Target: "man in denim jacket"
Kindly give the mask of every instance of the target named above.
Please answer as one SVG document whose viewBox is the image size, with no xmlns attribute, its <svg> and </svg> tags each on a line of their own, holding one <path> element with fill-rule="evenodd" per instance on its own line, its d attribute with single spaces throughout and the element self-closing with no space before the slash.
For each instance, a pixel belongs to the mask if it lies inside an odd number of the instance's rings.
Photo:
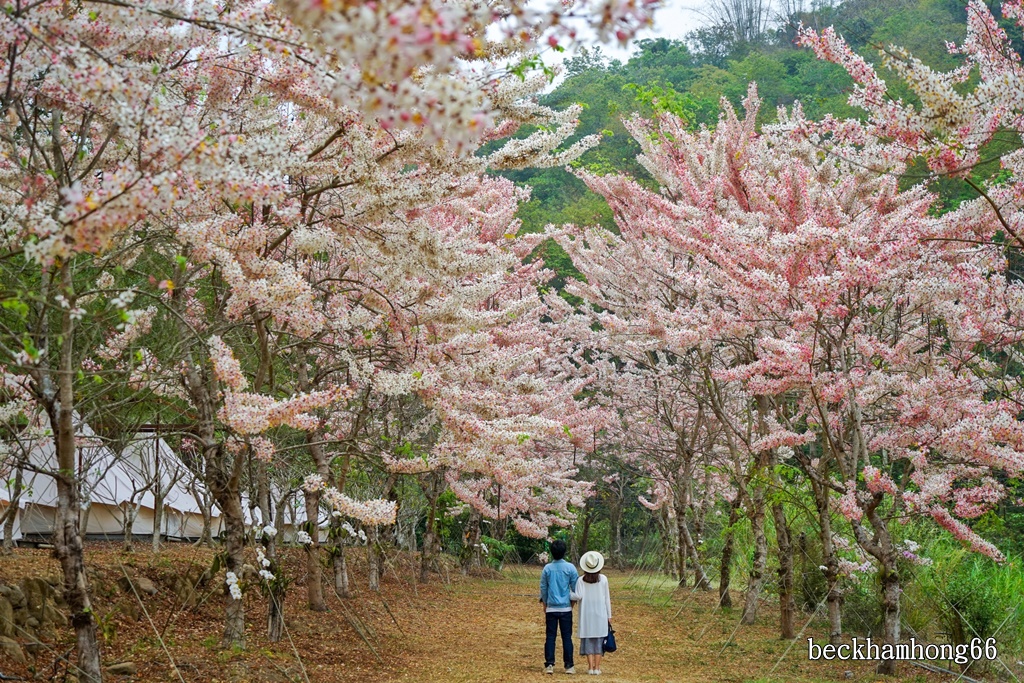
<svg viewBox="0 0 1024 683">
<path fill-rule="evenodd" d="M 556 630 L 561 629 L 563 651 L 563 662 L 567 674 L 575 674 L 574 665 L 572 635 L 572 591 L 578 579 L 578 572 L 572 564 L 564 560 L 567 545 L 561 540 L 555 540 L 550 547 L 553 560 L 543 568 L 540 581 L 540 598 L 546 617 L 545 665 L 545 674 L 554 674 Z"/>
</svg>

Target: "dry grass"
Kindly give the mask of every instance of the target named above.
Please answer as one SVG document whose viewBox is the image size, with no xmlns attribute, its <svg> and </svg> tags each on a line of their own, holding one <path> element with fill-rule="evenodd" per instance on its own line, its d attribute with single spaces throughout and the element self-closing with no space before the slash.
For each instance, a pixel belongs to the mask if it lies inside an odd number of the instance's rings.
<svg viewBox="0 0 1024 683">
<path fill-rule="evenodd" d="M 102 588 L 96 608 L 104 629 L 104 662 L 133 661 L 139 665 L 138 681 L 321 681 L 333 683 L 403 681 L 489 682 L 551 680 L 542 676 L 543 619 L 536 597 L 538 568 L 508 570 L 502 578 L 466 578 L 456 575 L 421 586 L 413 584 L 414 567 L 406 560 L 396 560 L 389 570 L 380 596 L 365 589 L 364 569 L 359 557 L 353 558 L 358 595 L 344 602 L 332 596 L 329 613 L 311 613 L 304 609 L 304 587 L 293 583 L 286 604 L 288 636 L 282 643 L 268 643 L 264 636 L 265 600 L 255 588 L 245 596 L 250 626 L 246 651 L 224 651 L 219 648 L 221 586 L 209 586 L 200 606 L 183 610 L 165 584 L 188 566 L 208 566 L 214 556 L 211 550 L 174 546 L 155 558 L 147 552 L 122 554 L 115 544 L 91 544 L 87 555 Z M 805 637 L 823 635 L 814 623 L 794 645 L 777 639 L 772 623 L 737 629 L 738 613 L 717 610 L 713 596 L 674 588 L 672 583 L 657 577 L 611 573 L 613 607 L 620 650 L 605 660 L 603 680 L 610 682 L 651 682 L 875 681 L 871 666 L 807 662 Z M 56 575 L 56 564 L 45 551 L 19 550 L 15 558 L 0 558 L 0 582 L 17 582 L 24 576 Z M 58 643 L 48 644 L 30 669 L 0 662 L 0 672 L 49 680 L 63 671 L 59 656 L 73 647 L 70 629 Z M 144 600 L 146 611 L 133 618 L 129 597 L 111 589 L 122 572 L 147 575 L 161 586 L 159 595 Z M 302 576 L 303 550 L 287 548 L 284 558 L 291 576 Z M 943 679 L 904 665 L 902 680 L 938 681 Z M 771 608 L 764 608 L 764 620 L 773 619 Z"/>
</svg>

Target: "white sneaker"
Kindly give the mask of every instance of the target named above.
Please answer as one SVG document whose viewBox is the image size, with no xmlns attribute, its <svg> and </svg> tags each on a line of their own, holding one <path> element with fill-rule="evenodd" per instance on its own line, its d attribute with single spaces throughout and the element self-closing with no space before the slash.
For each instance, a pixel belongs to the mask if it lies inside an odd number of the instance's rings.
<svg viewBox="0 0 1024 683">
<path fill-rule="evenodd" d="M 549 675 L 553 675 L 554 671 L 554 667 L 555 666 L 551 665 L 550 666 L 546 666 L 544 670 L 544 673 Z"/>
<path fill-rule="evenodd" d="M 575 675 L 576 673 L 575 669 L 574 667 L 570 667 L 565 669 L 565 673 L 569 675 Z"/>
<path fill-rule="evenodd" d="M 594 671 L 594 675 L 602 675 L 602 671 L 598 669 Z"/>
<path fill-rule="evenodd" d="M 595 674 L 595 670 L 591 669 L 589 670 L 588 671 L 588 675 L 593 675 Z"/>
</svg>

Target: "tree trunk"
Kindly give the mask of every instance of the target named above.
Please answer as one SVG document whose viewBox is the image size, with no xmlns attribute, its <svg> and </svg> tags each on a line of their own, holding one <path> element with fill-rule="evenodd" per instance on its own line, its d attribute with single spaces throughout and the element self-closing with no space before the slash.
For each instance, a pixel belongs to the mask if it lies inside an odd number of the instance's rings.
<svg viewBox="0 0 1024 683">
<path fill-rule="evenodd" d="M 701 564 L 695 542 L 691 534 L 687 521 L 686 509 L 688 505 L 683 501 L 684 508 L 676 510 L 678 531 L 680 538 L 680 565 L 685 568 L 685 562 L 688 558 L 694 569 L 694 588 L 703 591 L 713 590 L 711 584 Z M 679 586 L 685 586 L 685 569 L 681 574 Z"/>
<path fill-rule="evenodd" d="M 158 442 L 154 448 L 154 461 L 152 494 L 154 499 L 154 515 L 152 541 L 152 552 L 157 555 L 160 552 L 163 527 L 163 516 L 164 498 L 166 494 L 161 477 L 160 449 Z"/>
<path fill-rule="evenodd" d="M 710 462 L 704 460 L 701 464 L 701 469 L 703 473 L 703 483 L 701 489 L 702 495 L 697 500 L 691 491 L 689 495 L 691 509 L 693 516 L 693 539 L 695 546 L 698 566 L 704 569 L 709 565 L 708 546 L 704 542 L 707 526 L 707 517 L 709 512 L 716 505 L 716 496 L 707 494 L 715 488 Z M 705 569 L 705 579 L 708 591 L 714 589 Z"/>
<path fill-rule="evenodd" d="M 827 588 L 827 599 L 829 627 L 829 643 L 835 645 L 840 644 L 842 636 L 842 617 L 841 612 L 843 597 L 839 584 L 839 566 L 832 537 L 828 489 L 811 480 L 819 521 L 819 536 L 822 547 L 822 556 Z"/>
<path fill-rule="evenodd" d="M 589 549 L 589 538 L 593 514 L 591 506 L 587 506 L 584 511 L 583 528 L 581 536 L 577 559 L 587 552 Z"/>
<path fill-rule="evenodd" d="M 379 592 L 383 578 L 387 571 L 388 561 L 386 548 L 395 546 L 395 527 L 391 525 L 383 527 L 374 525 L 368 539 L 368 552 L 372 558 L 372 569 L 370 580 L 376 587 L 372 588 L 375 592 Z M 396 520 L 400 505 L 396 491 L 396 484 L 398 480 L 398 475 L 392 472 L 388 476 L 384 486 L 382 497 L 396 505 Z"/>
<path fill-rule="evenodd" d="M 789 528 L 784 509 L 782 503 L 776 502 L 771 505 L 779 554 L 779 565 L 778 574 L 779 578 L 778 589 L 780 601 L 780 638 L 785 639 L 791 639 L 795 637 L 795 617 L 796 607 L 793 592 L 793 551 Z"/>
<path fill-rule="evenodd" d="M 764 490 L 759 487 L 752 492 L 749 513 L 754 544 L 754 555 L 749 577 L 741 623 L 745 625 L 751 625 L 756 623 L 757 610 L 767 562 L 767 544 L 764 527 L 765 520 L 764 499 Z"/>
<path fill-rule="evenodd" d="M 443 474 L 436 472 L 431 474 L 427 477 L 428 481 L 425 492 L 428 498 L 428 511 L 422 547 L 419 580 L 422 584 L 428 580 L 431 567 L 436 564 L 436 555 L 440 545 L 436 530 L 437 501 L 443 491 Z"/>
<path fill-rule="evenodd" d="M 280 642 L 283 636 L 284 622 L 283 606 L 284 602 L 284 591 L 280 589 L 280 578 L 278 574 L 282 569 L 276 558 L 276 544 L 273 539 L 265 538 L 266 555 L 271 564 L 269 570 L 277 577 L 272 588 L 268 592 L 268 612 L 267 625 L 268 641 L 273 642 Z"/>
<path fill-rule="evenodd" d="M 900 641 L 900 601 L 901 591 L 900 580 L 897 570 L 897 552 L 887 525 L 878 512 L 883 496 L 875 493 L 873 503 L 866 507 L 865 514 L 871 525 L 873 534 L 869 536 L 868 532 L 859 521 L 853 523 L 855 537 L 863 549 L 874 557 L 880 565 L 881 601 L 883 616 L 883 643 L 895 647 Z M 886 675 L 896 675 L 897 669 L 895 660 L 882 660 L 877 667 L 877 672 Z"/>
<path fill-rule="evenodd" d="M 345 547 L 339 543 L 332 553 L 332 561 L 335 591 L 340 598 L 350 598 L 350 583 L 345 552 Z"/>
<path fill-rule="evenodd" d="M 313 542 L 306 547 L 307 595 L 307 604 L 311 611 L 322 612 L 328 610 L 323 591 L 322 562 L 321 546 L 319 536 L 319 516 L 321 496 L 321 490 L 304 491 L 304 499 L 306 511 L 306 528 Z M 317 472 L 326 485 L 331 483 L 331 475 L 329 459 L 321 444 L 321 434 L 317 432 L 307 432 L 305 437 L 308 448 Z M 312 388 L 308 379 L 307 360 L 308 348 L 300 345 L 296 367 L 300 389 L 304 392 L 309 392 Z M 335 539 L 340 547 L 340 522 L 332 514 L 330 525 L 333 530 L 328 536 Z M 347 597 L 347 568 L 345 568 L 345 591 L 338 591 L 342 597 Z M 344 490 L 344 480 L 338 482 L 338 491 Z M 337 572 L 334 580 L 338 583 Z"/>
<path fill-rule="evenodd" d="M 203 520 L 203 525 L 199 542 L 202 547 L 212 547 L 212 510 L 210 505 L 204 503 L 200 505 L 201 509 L 201 513 Z"/>
<path fill-rule="evenodd" d="M 883 564 L 880 578 L 882 587 L 881 603 L 883 611 L 883 623 L 884 643 L 895 646 L 900 641 L 900 581 L 895 565 L 895 555 L 891 561 Z M 896 675 L 896 660 L 882 660 L 877 667 L 877 672 L 886 675 Z"/>
<path fill-rule="evenodd" d="M 731 569 L 735 536 L 735 526 L 739 520 L 740 499 L 738 495 L 731 504 L 727 529 L 722 550 L 720 566 L 719 605 L 724 608 L 732 608 L 732 599 L 729 591 L 731 580 Z"/>
<path fill-rule="evenodd" d="M 306 512 L 306 520 L 305 525 L 312 541 L 306 548 L 307 596 L 308 608 L 313 611 L 323 612 L 328 610 L 323 591 L 322 582 L 322 571 L 318 520 L 320 500 L 320 489 L 310 491 L 304 491 L 304 500 Z"/>
<path fill-rule="evenodd" d="M 614 567 L 619 567 L 622 554 L 622 538 L 621 529 L 622 511 L 620 502 L 617 500 L 610 505 L 609 514 L 609 518 L 611 537 L 610 565 Z"/>
<path fill-rule="evenodd" d="M 368 536 L 368 542 L 366 548 L 367 552 L 368 572 L 369 589 L 375 592 L 380 592 L 380 577 L 381 567 L 379 550 L 380 540 L 379 526 L 373 525 Z"/>
<path fill-rule="evenodd" d="M 207 453 L 207 483 L 217 505 L 221 509 L 223 528 L 222 537 L 224 546 L 225 570 L 235 575 L 238 579 L 242 579 L 242 569 L 245 563 L 244 553 L 245 535 L 244 518 L 240 487 L 240 479 L 242 459 L 241 454 L 231 455 L 224 453 L 223 445 L 217 442 L 212 422 L 201 424 L 202 442 Z M 245 647 L 244 599 L 234 599 L 225 585 L 225 623 L 221 644 L 225 648 Z"/>
<path fill-rule="evenodd" d="M 20 510 L 20 499 L 23 487 L 23 469 L 19 463 L 15 475 L 11 496 L 4 520 L 4 537 L 2 549 L 4 555 L 8 555 L 12 554 L 15 543 L 13 536 L 14 528 L 15 523 Z"/>
<path fill-rule="evenodd" d="M 470 516 L 466 532 L 464 536 L 464 543 L 462 561 L 462 573 L 466 575 L 473 570 L 479 570 L 482 565 L 481 556 L 481 544 L 482 532 L 481 523 L 482 517 L 480 513 L 474 509 L 470 511 Z"/>
<path fill-rule="evenodd" d="M 276 577 L 268 586 L 264 581 L 267 598 L 267 632 L 269 642 L 279 642 L 283 636 L 284 618 L 283 610 L 285 595 L 281 573 L 283 569 L 277 560 L 276 541 L 278 534 L 271 535 L 261 534 L 261 539 L 266 558 L 271 564 L 266 569 Z M 275 516 L 270 496 L 268 464 L 260 461 L 257 466 L 258 471 L 257 496 L 262 519 L 265 526 L 273 524 L 275 520 L 280 521 L 279 516 Z M 265 569 L 261 565 L 258 570 Z M 274 528 L 280 528 L 280 523 Z"/>
<path fill-rule="evenodd" d="M 677 535 L 674 522 L 672 518 L 670 505 L 663 505 L 660 509 L 658 517 L 661 531 L 665 571 L 672 578 L 678 581 L 679 577 L 676 565 L 676 557 L 678 545 Z"/>
<path fill-rule="evenodd" d="M 213 489 L 224 520 L 224 541 L 226 570 L 241 579 L 244 562 L 244 541 L 245 533 L 243 512 L 240 493 L 238 489 L 232 491 L 229 487 L 216 485 Z M 222 647 L 228 648 L 245 646 L 244 600 L 234 598 L 226 591 L 225 624 L 222 640 Z"/>
<path fill-rule="evenodd" d="M 137 509 L 133 498 L 127 502 L 124 515 L 123 532 L 123 548 L 124 552 L 133 552 L 133 530 L 134 524 L 137 514 Z"/>
<path fill-rule="evenodd" d="M 73 357 L 73 324 L 69 309 L 64 308 L 61 318 L 61 345 L 57 377 L 58 395 L 53 397 L 52 390 L 44 389 L 51 397 L 45 404 L 55 436 L 55 446 L 58 470 L 55 479 L 58 499 L 54 537 L 54 553 L 62 568 L 64 583 L 64 596 L 71 614 L 71 621 L 76 634 L 76 651 L 81 682 L 98 683 L 102 680 L 100 651 L 96 633 L 96 623 L 89 593 L 88 580 L 85 572 L 83 547 L 79 524 L 79 472 L 73 420 L 74 404 L 73 379 L 76 368 Z M 70 296 L 72 289 L 70 265 L 64 262 L 60 267 L 61 287 Z M 49 385 L 49 376 L 43 380 Z"/>
<path fill-rule="evenodd" d="M 678 569 L 678 587 L 685 587 L 687 584 L 687 559 L 689 552 L 687 545 L 689 534 L 684 532 L 687 523 L 685 515 L 680 515 L 677 507 L 676 514 L 677 557 L 676 561 Z"/>
<path fill-rule="evenodd" d="M 218 385 L 209 363 L 208 351 L 201 345 L 197 350 L 190 350 L 182 369 L 183 380 L 196 413 L 195 434 L 202 450 L 203 466 L 206 487 L 222 514 L 225 571 L 231 572 L 240 579 L 244 562 L 245 529 L 241 495 L 241 478 L 244 459 L 242 452 L 228 453 L 218 434 L 217 425 Z M 225 584 L 225 621 L 222 643 L 224 648 L 245 647 L 244 599 L 233 599 Z M 179 329 L 181 339 L 189 339 L 193 332 L 180 321 L 184 320 L 183 311 L 179 310 Z M 176 292 L 171 300 L 180 307 L 184 301 Z M 193 353 L 199 353 L 202 360 L 197 362 Z"/>
<path fill-rule="evenodd" d="M 209 497 L 209 493 L 205 488 L 201 494 L 195 479 L 189 484 L 188 489 L 199 506 L 202 518 L 202 527 L 201 534 L 198 540 L 198 545 L 205 547 L 212 547 L 212 505 Z"/>
</svg>

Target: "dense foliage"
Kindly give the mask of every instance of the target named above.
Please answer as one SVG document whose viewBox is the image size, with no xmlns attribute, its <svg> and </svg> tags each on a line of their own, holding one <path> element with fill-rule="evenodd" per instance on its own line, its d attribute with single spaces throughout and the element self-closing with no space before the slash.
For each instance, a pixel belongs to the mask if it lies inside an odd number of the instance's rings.
<svg viewBox="0 0 1024 683">
<path fill-rule="evenodd" d="M 790 106 L 799 100 L 808 118 L 817 120 L 829 114 L 842 118 L 864 116 L 846 100 L 853 81 L 840 67 L 814 58 L 807 50 L 795 44 L 796 26 L 802 22 L 811 26 L 834 26 L 856 52 L 878 62 L 878 48 L 895 43 L 936 69 L 948 70 L 958 63 L 944 48 L 945 41 L 959 41 L 965 36 L 966 14 L 964 3 L 957 0 L 851 0 L 817 12 L 794 14 L 754 41 L 738 41 L 728 27 L 707 27 L 691 33 L 686 40 L 648 39 L 637 41 L 634 54 L 625 63 L 605 57 L 599 47 L 585 49 L 567 61 L 564 80 L 541 100 L 556 109 L 576 103 L 583 104 L 577 135 L 603 135 L 601 144 L 584 154 L 576 164 L 596 173 L 626 172 L 642 181 L 650 180 L 636 160 L 640 148 L 623 126 L 623 120 L 636 111 L 646 115 L 668 111 L 682 117 L 691 125 L 712 124 L 717 120 L 721 96 L 737 107 L 754 81 L 765 104 L 759 113 L 759 124 L 774 122 L 777 106 Z M 541 231 L 547 223 L 597 223 L 612 228 L 611 210 L 579 180 L 561 168 L 515 171 L 507 176 L 532 189 L 532 201 L 519 208 L 525 231 Z M 944 207 L 974 195 L 958 180 L 936 179 Z M 883 73 L 892 83 L 892 96 L 914 99 L 907 85 Z M 998 163 L 991 160 L 976 171 L 980 177 L 998 170 Z M 999 142 L 994 156 L 1016 143 L 1012 139 Z M 912 167 L 907 173 L 908 182 L 922 178 Z M 1013 37 L 1020 32 L 1006 22 Z"/>
<path fill-rule="evenodd" d="M 341 597 L 350 591 L 345 552 L 365 544 L 371 589 L 378 590 L 389 552 L 419 552 L 420 581 L 443 566 L 442 550 L 459 555 L 463 570 L 544 556 L 544 539 L 566 535 L 574 555 L 599 546 L 614 565 L 656 567 L 731 604 L 736 568 L 745 576 L 742 623 L 754 623 L 767 594 L 779 597 L 781 636 L 795 637 L 799 610 L 826 611 L 833 642 L 853 625 L 899 643 L 904 622 L 957 643 L 1021 624 L 1021 606 L 1008 603 L 1019 584 L 1022 528 L 1024 287 L 1017 271 L 1024 242 L 1024 74 L 1016 48 L 1022 8 L 1008 1 L 998 21 L 982 1 L 926 0 L 785 3 L 788 13 L 740 27 L 723 18 L 682 41 L 646 40 L 626 64 L 583 49 L 567 63 L 565 80 L 546 96 L 535 50 L 574 44 L 579 21 L 623 42 L 648 21 L 656 2 L 472 3 L 426 0 L 363 3 L 51 2 L 5 4 L 1 41 L 0 194 L 4 471 L 11 476 L 8 530 L 25 470 L 42 470 L 58 488 L 53 538 L 77 639 L 80 680 L 100 680 L 99 647 L 82 547 L 81 512 L 90 506 L 76 458 L 99 443 L 123 448 L 143 426 L 174 445 L 206 507 L 223 515 L 222 550 L 212 570 L 223 582 L 224 646 L 245 644 L 244 593 L 258 586 L 265 596 L 271 640 L 282 637 L 281 598 L 291 582 L 276 561 L 285 504 L 301 500 L 308 608 L 324 611 L 325 568 Z M 55 455 L 44 467 L 33 457 L 44 448 Z"/>
</svg>

